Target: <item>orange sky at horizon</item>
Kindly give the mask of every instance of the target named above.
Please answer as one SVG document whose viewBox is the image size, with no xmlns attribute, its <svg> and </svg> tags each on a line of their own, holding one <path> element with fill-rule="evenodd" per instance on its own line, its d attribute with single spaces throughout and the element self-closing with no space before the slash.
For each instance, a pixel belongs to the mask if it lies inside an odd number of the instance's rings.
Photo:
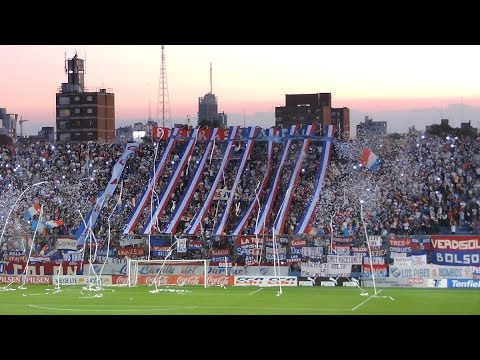
<svg viewBox="0 0 480 360">
<path fill-rule="evenodd" d="M 227 113 L 229 123 L 241 122 L 245 111 L 246 125 L 272 126 L 274 122 L 274 108 L 285 104 L 285 94 L 331 92 L 333 107 L 348 107 L 352 111 L 368 115 L 376 112 L 430 108 L 443 109 L 454 103 L 480 107 L 480 73 L 477 69 L 480 62 L 480 45 L 470 46 L 338 45 L 165 45 L 165 53 L 170 106 L 173 122 L 183 122 L 189 114 L 192 125 L 196 124 L 199 97 L 210 91 L 210 61 L 213 66 L 212 86 L 219 103 L 218 110 Z M 0 45 L 0 68 L 2 72 L 2 85 L 0 89 L 0 106 L 30 121 L 24 124 L 24 134 L 33 135 L 43 126 L 55 126 L 55 94 L 66 77 L 64 70 L 64 57 L 71 58 L 76 50 L 80 58 L 87 58 L 86 88 L 111 88 L 115 94 L 117 126 L 124 126 L 129 121 L 139 121 L 148 119 L 150 102 L 151 116 L 156 119 L 161 52 L 160 45 Z M 353 123 L 363 120 L 350 118 Z"/>
</svg>

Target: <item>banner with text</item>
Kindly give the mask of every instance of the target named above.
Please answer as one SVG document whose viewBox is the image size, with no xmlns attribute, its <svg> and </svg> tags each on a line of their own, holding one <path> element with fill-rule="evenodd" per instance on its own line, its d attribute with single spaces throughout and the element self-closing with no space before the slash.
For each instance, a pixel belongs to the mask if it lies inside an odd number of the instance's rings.
<svg viewBox="0 0 480 360">
<path fill-rule="evenodd" d="M 442 265 L 448 265 L 463 266 L 467 265 L 480 266 L 480 237 L 475 235 L 467 236 L 455 236 L 455 237 L 444 235 L 431 236 L 431 243 L 433 252 L 432 263 Z"/>
</svg>

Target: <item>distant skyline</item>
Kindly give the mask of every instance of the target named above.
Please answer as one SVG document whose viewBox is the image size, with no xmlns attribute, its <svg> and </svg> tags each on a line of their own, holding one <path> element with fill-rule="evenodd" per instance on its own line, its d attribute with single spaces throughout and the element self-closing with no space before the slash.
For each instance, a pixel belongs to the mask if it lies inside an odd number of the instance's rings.
<svg viewBox="0 0 480 360">
<path fill-rule="evenodd" d="M 213 92 L 218 98 L 218 110 L 227 113 L 229 125 L 254 125 L 269 127 L 274 125 L 274 107 L 285 105 L 285 94 L 331 92 L 332 96 L 332 107 L 350 107 L 352 131 L 367 115 L 375 121 L 387 121 L 388 132 L 403 132 L 413 125 L 421 131 L 430 123 L 440 123 L 440 118 L 448 118 L 454 128 L 471 119 L 473 127 L 478 127 L 480 120 L 480 70 L 480 46 L 404 45 L 284 45 L 165 45 L 166 66 L 172 123 L 185 123 L 188 115 L 192 126 L 197 124 L 198 99 L 210 91 L 210 61 L 213 66 Z M 157 105 L 161 55 L 161 45 L 117 45 L 0 45 L 0 106 L 28 120 L 23 126 L 24 135 L 36 135 L 42 126 L 55 126 L 55 95 L 62 82 L 67 82 L 64 70 L 64 57 L 71 58 L 77 50 L 79 57 L 87 59 L 85 80 L 86 88 L 110 88 L 115 93 L 116 127 L 147 121 L 150 106 L 152 118 L 157 120 Z"/>
</svg>

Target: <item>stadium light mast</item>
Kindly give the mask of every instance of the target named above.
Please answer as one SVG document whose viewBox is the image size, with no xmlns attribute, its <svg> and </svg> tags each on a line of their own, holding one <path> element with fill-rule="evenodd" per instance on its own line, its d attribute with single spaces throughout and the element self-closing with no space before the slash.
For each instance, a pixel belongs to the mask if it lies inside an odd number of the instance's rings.
<svg viewBox="0 0 480 360">
<path fill-rule="evenodd" d="M 164 48 L 164 44 L 161 47 L 161 65 L 159 83 L 157 105 L 157 110 L 156 119 L 158 124 L 158 120 L 159 106 L 161 101 L 162 107 L 162 127 L 165 127 L 165 123 L 166 115 L 169 122 L 170 120 L 170 108 L 168 87 L 166 67 Z"/>
</svg>

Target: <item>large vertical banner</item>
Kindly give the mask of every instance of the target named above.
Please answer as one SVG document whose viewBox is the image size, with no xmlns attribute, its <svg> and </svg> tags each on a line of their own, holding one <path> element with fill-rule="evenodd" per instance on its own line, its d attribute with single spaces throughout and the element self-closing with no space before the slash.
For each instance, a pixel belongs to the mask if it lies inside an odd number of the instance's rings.
<svg viewBox="0 0 480 360">
<path fill-rule="evenodd" d="M 471 265 L 476 266 L 480 266 L 480 235 L 460 236 L 438 235 L 436 236 L 431 236 L 432 252 L 433 256 L 432 259 L 432 263 L 442 265 L 467 266 Z"/>
<path fill-rule="evenodd" d="M 130 155 L 134 153 L 139 148 L 139 143 L 127 143 L 123 152 L 119 159 L 113 167 L 111 178 L 102 194 L 97 197 L 95 205 L 90 211 L 85 220 L 85 223 L 81 223 L 75 234 L 75 238 L 77 239 L 77 245 L 83 245 L 87 235 L 87 226 L 93 229 L 98 218 L 101 212 L 105 202 L 108 198 L 112 196 L 117 186 L 120 182 L 120 178 L 122 174 L 127 161 Z"/>
</svg>

